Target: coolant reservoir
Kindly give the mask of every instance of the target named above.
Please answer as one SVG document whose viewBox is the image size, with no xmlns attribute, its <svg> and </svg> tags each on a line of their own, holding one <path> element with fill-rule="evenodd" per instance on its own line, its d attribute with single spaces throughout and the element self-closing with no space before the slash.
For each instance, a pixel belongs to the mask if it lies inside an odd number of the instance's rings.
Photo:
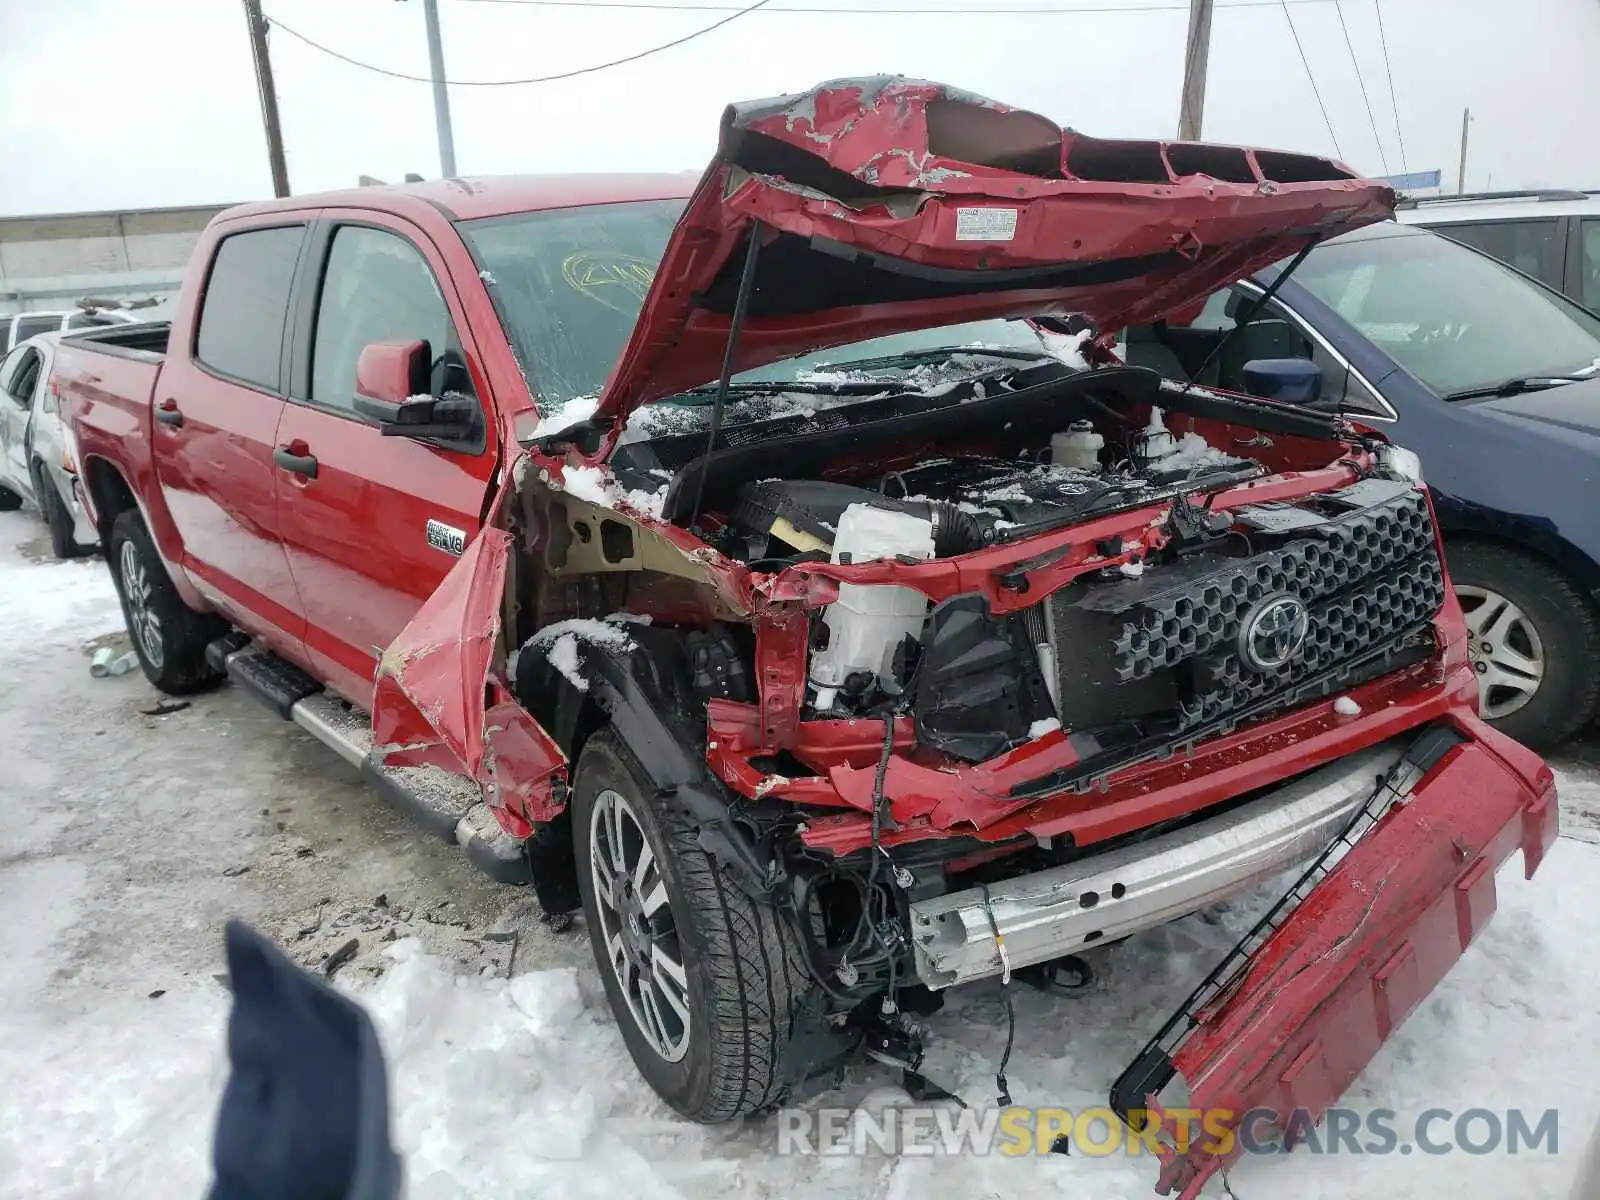
<svg viewBox="0 0 1600 1200">
<path fill-rule="evenodd" d="M 1051 441 L 1051 462 L 1055 465 L 1092 473 L 1099 469 L 1099 453 L 1104 445 L 1104 438 L 1094 430 L 1092 423 L 1086 420 L 1079 420 L 1072 423 L 1066 432 L 1059 432 L 1053 435 Z"/>
<path fill-rule="evenodd" d="M 817 690 L 815 705 L 821 711 L 832 707 L 838 689 L 853 673 L 870 672 L 886 690 L 894 691 L 900 682 L 893 677 L 893 657 L 906 636 L 919 637 L 928 609 L 928 599 L 914 589 L 891 585 L 839 584 L 839 598 L 824 610 L 823 620 L 829 631 L 828 645 L 811 659 L 810 677 Z M 849 505 L 840 517 L 832 551 L 833 563 L 858 563 L 901 556 L 924 560 L 934 556 L 933 525 L 928 517 L 888 510 L 862 503 Z"/>
</svg>

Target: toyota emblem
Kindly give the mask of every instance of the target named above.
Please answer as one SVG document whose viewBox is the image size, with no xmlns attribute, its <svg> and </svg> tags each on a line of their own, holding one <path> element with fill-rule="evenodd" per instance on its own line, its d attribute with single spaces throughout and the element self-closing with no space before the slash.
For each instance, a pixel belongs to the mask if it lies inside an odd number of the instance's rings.
<svg viewBox="0 0 1600 1200">
<path fill-rule="evenodd" d="M 1265 598 L 1246 617 L 1241 626 L 1238 639 L 1239 653 L 1248 666 L 1259 672 L 1271 671 L 1283 667 L 1298 653 L 1305 639 L 1308 628 L 1308 610 L 1302 601 L 1290 595 L 1280 594 Z"/>
</svg>

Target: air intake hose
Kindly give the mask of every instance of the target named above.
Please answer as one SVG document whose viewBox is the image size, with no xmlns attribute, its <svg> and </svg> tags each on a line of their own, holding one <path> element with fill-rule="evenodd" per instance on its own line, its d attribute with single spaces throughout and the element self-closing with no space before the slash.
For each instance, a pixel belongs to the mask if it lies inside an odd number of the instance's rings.
<svg viewBox="0 0 1600 1200">
<path fill-rule="evenodd" d="M 976 516 L 959 508 L 956 504 L 945 501 L 930 501 L 929 505 L 934 528 L 935 556 L 939 558 L 951 557 L 981 548 L 985 543 L 983 529 Z"/>
</svg>

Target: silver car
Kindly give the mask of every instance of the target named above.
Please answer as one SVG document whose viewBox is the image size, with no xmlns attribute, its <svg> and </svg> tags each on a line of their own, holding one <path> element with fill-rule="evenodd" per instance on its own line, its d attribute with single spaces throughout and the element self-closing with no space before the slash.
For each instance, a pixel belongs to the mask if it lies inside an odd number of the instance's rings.
<svg viewBox="0 0 1600 1200">
<path fill-rule="evenodd" d="M 98 541 L 80 501 L 76 450 L 70 431 L 59 415 L 57 397 L 50 385 L 54 356 L 60 333 L 47 333 L 28 338 L 0 360 L 0 510 L 20 508 L 25 501 L 39 509 L 49 530 L 53 553 L 59 559 L 75 558 Z"/>
</svg>

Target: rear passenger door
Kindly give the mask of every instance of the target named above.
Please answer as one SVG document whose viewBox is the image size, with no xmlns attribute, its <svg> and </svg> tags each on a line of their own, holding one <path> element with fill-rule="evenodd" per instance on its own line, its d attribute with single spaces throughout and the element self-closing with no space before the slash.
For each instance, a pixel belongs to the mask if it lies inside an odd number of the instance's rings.
<svg viewBox="0 0 1600 1200">
<path fill-rule="evenodd" d="M 152 432 L 155 463 L 163 497 L 182 539 L 185 568 L 196 587 L 241 626 L 293 661 L 305 661 L 299 600 L 279 536 L 277 513 L 277 428 L 284 409 L 284 332 L 295 273 L 309 225 L 280 219 L 277 224 L 228 232 L 216 242 L 192 322 L 175 324 L 168 359 L 156 383 Z"/>
<path fill-rule="evenodd" d="M 497 461 L 496 434 L 464 311 L 438 249 L 424 232 L 399 219 L 371 213 L 328 211 L 313 240 L 311 279 L 296 319 L 294 384 L 277 438 L 304 466 L 278 474 L 278 508 L 282 533 L 306 618 L 305 640 L 317 674 L 353 702 L 369 705 L 377 659 L 432 594 L 481 523 Z M 481 445 L 450 448 L 404 437 L 384 437 L 376 424 L 354 410 L 356 363 L 363 347 L 376 341 L 426 340 L 434 364 L 432 389 L 475 396 L 483 409 Z"/>
</svg>

